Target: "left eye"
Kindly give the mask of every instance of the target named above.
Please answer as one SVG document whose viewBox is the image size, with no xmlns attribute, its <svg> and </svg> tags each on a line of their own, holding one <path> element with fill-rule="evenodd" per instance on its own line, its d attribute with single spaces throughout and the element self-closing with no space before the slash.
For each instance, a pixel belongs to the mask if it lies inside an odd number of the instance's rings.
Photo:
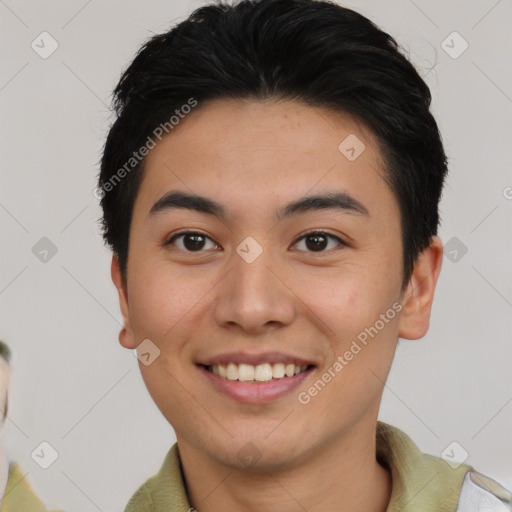
<svg viewBox="0 0 512 512">
<path fill-rule="evenodd" d="M 319 231 L 314 231 L 300 237 L 296 243 L 300 242 L 301 240 L 305 240 L 306 247 L 316 249 L 311 252 L 327 252 L 323 250 L 328 244 L 327 240 L 330 239 L 335 240 L 339 243 L 337 244 L 342 246 L 347 245 L 340 238 L 325 232 Z"/>
<path fill-rule="evenodd" d="M 190 231 L 179 233 L 171 237 L 164 245 L 173 245 L 177 240 L 182 239 L 180 244 L 175 244 L 178 248 L 187 252 L 201 252 L 205 247 L 207 240 L 211 242 L 214 248 L 219 246 L 210 238 L 202 233 L 198 232 Z M 346 245 L 340 238 L 322 231 L 315 231 L 306 234 L 296 240 L 295 245 L 304 240 L 307 249 L 315 249 L 310 252 L 325 252 L 326 246 L 328 246 L 328 239 L 335 240 L 338 244 L 343 246 Z"/>
</svg>

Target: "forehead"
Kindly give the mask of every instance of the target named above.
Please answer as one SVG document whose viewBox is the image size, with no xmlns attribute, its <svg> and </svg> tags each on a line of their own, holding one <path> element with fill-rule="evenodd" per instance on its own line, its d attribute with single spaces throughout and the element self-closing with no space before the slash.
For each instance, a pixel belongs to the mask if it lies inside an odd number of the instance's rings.
<svg viewBox="0 0 512 512">
<path fill-rule="evenodd" d="M 181 121 L 177 127 L 151 150 L 145 160 L 143 180 L 137 197 L 136 207 L 147 213 L 154 203 L 169 189 L 179 189 L 229 203 L 233 215 L 273 200 L 280 204 L 306 194 L 321 191 L 348 192 L 357 199 L 369 201 L 369 211 L 375 201 L 396 202 L 384 180 L 385 169 L 376 139 L 365 125 L 352 116 L 324 108 L 313 107 L 294 101 L 277 102 L 249 100 L 219 99 L 202 104 Z M 389 204 L 387 208 L 396 209 L 397 205 Z"/>
</svg>

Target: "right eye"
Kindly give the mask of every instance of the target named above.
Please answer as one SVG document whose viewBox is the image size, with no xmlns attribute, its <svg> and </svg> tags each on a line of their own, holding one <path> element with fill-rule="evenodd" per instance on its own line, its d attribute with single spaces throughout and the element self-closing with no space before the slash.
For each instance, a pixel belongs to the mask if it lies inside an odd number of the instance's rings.
<svg viewBox="0 0 512 512">
<path fill-rule="evenodd" d="M 173 235 L 164 245 L 174 245 L 181 250 L 185 252 L 205 252 L 200 249 L 203 249 L 207 240 L 210 240 L 213 244 L 214 248 L 219 246 L 210 238 L 203 233 L 195 231 L 185 231 Z M 175 244 L 175 241 L 182 239 L 179 244 Z"/>
</svg>

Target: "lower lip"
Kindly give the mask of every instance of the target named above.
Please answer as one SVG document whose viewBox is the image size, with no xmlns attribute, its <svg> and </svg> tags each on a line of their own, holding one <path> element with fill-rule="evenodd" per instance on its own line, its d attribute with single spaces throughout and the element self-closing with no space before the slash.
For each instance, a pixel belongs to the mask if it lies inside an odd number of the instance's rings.
<svg viewBox="0 0 512 512">
<path fill-rule="evenodd" d="M 293 376 L 264 382 L 251 382 L 235 381 L 222 377 L 207 370 L 202 365 L 197 365 L 202 374 L 207 378 L 214 388 L 241 403 L 254 404 L 267 403 L 282 397 L 290 393 L 304 382 L 314 370 L 314 367 Z"/>
</svg>

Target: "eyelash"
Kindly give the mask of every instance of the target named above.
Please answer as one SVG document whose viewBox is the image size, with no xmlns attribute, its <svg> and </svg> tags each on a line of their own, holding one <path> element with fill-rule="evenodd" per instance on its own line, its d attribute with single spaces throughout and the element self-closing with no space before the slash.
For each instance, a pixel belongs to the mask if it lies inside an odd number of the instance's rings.
<svg viewBox="0 0 512 512">
<path fill-rule="evenodd" d="M 327 232 L 319 230 L 312 230 L 305 233 L 295 240 L 294 245 L 303 239 L 309 236 L 314 235 L 322 235 L 335 240 L 339 242 L 339 246 L 348 246 L 348 244 L 338 237 Z M 165 246 L 172 245 L 175 240 L 181 236 L 188 235 L 200 235 L 206 238 L 215 243 L 212 239 L 205 234 L 201 232 L 197 231 L 184 231 L 175 234 L 166 242 L 164 244 Z M 313 255 L 320 255 L 333 250 L 334 249 L 329 249 L 316 252 L 314 251 L 300 251 L 309 253 Z M 204 250 L 192 251 L 184 250 L 184 252 L 191 254 L 205 252 Z"/>
</svg>

